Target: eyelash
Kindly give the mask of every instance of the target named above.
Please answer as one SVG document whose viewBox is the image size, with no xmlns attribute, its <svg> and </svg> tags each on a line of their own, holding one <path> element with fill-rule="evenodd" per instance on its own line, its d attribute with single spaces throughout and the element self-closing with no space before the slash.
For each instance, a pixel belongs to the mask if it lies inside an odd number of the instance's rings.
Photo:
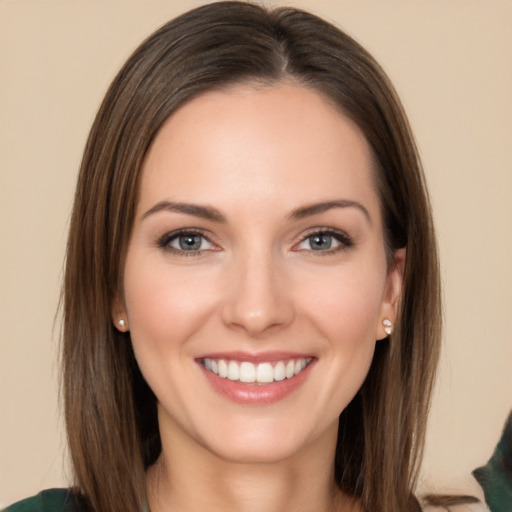
<svg viewBox="0 0 512 512">
<path fill-rule="evenodd" d="M 300 241 L 294 245 L 294 252 L 305 252 L 313 254 L 316 256 L 325 256 L 335 254 L 339 252 L 346 251 L 354 245 L 354 241 L 346 233 L 330 228 L 313 229 L 302 237 Z M 171 246 L 170 244 L 182 236 L 188 236 L 193 237 L 198 236 L 205 240 L 212 245 L 214 244 L 210 239 L 202 230 L 196 229 L 182 229 L 180 230 L 167 233 L 158 239 L 157 246 L 163 249 L 179 256 L 185 257 L 198 256 L 202 254 L 207 250 L 216 251 L 220 249 L 207 249 L 191 250 L 179 249 Z M 315 236 L 326 236 L 334 238 L 340 244 L 337 247 L 324 250 L 304 249 L 295 248 Z"/>
<path fill-rule="evenodd" d="M 310 253 L 315 256 L 326 256 L 335 254 L 349 249 L 355 245 L 353 239 L 344 232 L 336 230 L 332 228 L 317 228 L 304 235 L 295 247 L 316 236 L 328 236 L 333 238 L 340 244 L 337 247 L 324 250 L 302 249 L 295 249 L 298 253 L 304 251 Z"/>
<path fill-rule="evenodd" d="M 204 232 L 198 229 L 183 229 L 171 232 L 164 235 L 159 239 L 157 245 L 161 248 L 179 256 L 188 257 L 201 255 L 206 250 L 192 250 L 178 249 L 170 245 L 171 242 L 182 236 L 187 236 L 191 237 L 198 236 L 210 243 L 213 244 L 209 237 L 206 236 Z M 215 251 L 219 249 L 212 249 Z"/>
</svg>

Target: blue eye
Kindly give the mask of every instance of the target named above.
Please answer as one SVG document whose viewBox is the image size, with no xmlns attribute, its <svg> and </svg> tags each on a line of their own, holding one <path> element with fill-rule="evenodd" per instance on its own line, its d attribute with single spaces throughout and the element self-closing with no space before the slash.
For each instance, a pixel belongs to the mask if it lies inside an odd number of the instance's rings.
<svg viewBox="0 0 512 512">
<path fill-rule="evenodd" d="M 345 234 L 341 232 L 329 230 L 321 230 L 309 234 L 298 244 L 297 248 L 300 250 L 305 250 L 309 251 L 333 253 L 351 247 L 353 244 L 352 240 Z"/>
<path fill-rule="evenodd" d="M 202 234 L 196 231 L 180 231 L 178 232 L 170 233 L 161 238 L 158 244 L 161 247 L 177 253 L 182 253 L 186 252 L 191 253 L 195 253 L 213 249 L 214 245 Z"/>
<path fill-rule="evenodd" d="M 185 235 L 181 235 L 176 238 L 173 242 L 177 242 L 177 244 L 181 250 L 192 251 L 201 249 L 202 242 L 203 240 L 201 235 L 193 234 L 187 234 Z M 173 243 L 170 244 L 173 246 Z"/>
<path fill-rule="evenodd" d="M 333 237 L 330 235 L 321 233 L 309 236 L 307 240 L 309 241 L 310 248 L 313 250 L 323 250 L 330 249 L 333 244 Z"/>
</svg>

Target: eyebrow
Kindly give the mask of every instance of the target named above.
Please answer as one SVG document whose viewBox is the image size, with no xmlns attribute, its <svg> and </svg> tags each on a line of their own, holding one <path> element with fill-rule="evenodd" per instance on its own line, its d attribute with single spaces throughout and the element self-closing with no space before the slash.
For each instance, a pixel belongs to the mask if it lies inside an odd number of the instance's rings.
<svg viewBox="0 0 512 512">
<path fill-rule="evenodd" d="M 317 203 L 297 208 L 290 215 L 290 219 L 295 220 L 299 220 L 314 215 L 323 213 L 334 208 L 355 208 L 362 212 L 370 224 L 372 223 L 371 217 L 368 211 L 361 203 L 350 200 L 341 199 L 330 201 Z"/>
<path fill-rule="evenodd" d="M 181 213 L 198 217 L 218 223 L 226 223 L 227 221 L 226 217 L 216 209 L 212 207 L 180 202 L 173 202 L 165 200 L 159 202 L 156 204 L 142 215 L 142 220 L 153 214 L 162 211 Z"/>
<path fill-rule="evenodd" d="M 219 223 L 226 223 L 227 219 L 220 211 L 212 207 L 188 203 L 168 201 L 164 200 L 157 203 L 142 215 L 142 220 L 153 214 L 161 211 L 165 211 L 185 214 L 195 216 Z M 338 208 L 356 208 L 362 212 L 371 225 L 371 218 L 369 212 L 361 203 L 350 200 L 340 199 L 331 201 L 317 203 L 300 207 L 292 211 L 288 218 L 291 220 L 299 220 L 311 216 L 323 213 L 331 209 Z"/>
</svg>

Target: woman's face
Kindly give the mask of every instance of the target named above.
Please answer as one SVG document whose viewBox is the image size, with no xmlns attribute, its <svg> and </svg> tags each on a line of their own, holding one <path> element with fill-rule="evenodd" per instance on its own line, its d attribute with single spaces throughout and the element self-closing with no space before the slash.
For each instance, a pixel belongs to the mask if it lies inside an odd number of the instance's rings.
<svg viewBox="0 0 512 512">
<path fill-rule="evenodd" d="M 338 417 L 361 386 L 368 371 L 376 341 L 385 337 L 383 318 L 394 319 L 401 278 L 397 267 L 387 268 L 379 201 L 372 177 L 372 162 L 368 145 L 357 127 L 317 93 L 304 87 L 284 84 L 258 87 L 240 86 L 204 94 L 188 103 L 174 113 L 159 132 L 144 162 L 138 206 L 124 271 L 124 296 L 118 299 L 113 312 L 116 321 L 125 318 L 140 369 L 158 399 L 160 428 L 163 443 L 172 442 L 226 459 L 241 461 L 275 461 L 298 453 L 307 447 L 335 446 Z"/>
</svg>

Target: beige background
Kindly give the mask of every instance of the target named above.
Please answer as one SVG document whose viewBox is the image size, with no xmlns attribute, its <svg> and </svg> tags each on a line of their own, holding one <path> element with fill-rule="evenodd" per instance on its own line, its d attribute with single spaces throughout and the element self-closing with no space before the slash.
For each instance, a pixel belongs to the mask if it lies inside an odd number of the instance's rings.
<svg viewBox="0 0 512 512">
<path fill-rule="evenodd" d="M 512 401 L 512 0 L 373 1 L 305 0 L 287 2 L 315 11 L 342 26 L 373 52 L 394 81 L 408 112 L 419 143 L 433 197 L 441 248 L 445 291 L 446 331 L 440 377 L 433 407 L 424 468 L 423 486 L 429 489 L 462 489 L 468 482 L 470 470 L 489 459 Z M 203 1 L 0 1 L 0 439 L 0 503 L 5 504 L 49 486 L 66 485 L 65 442 L 59 415 L 57 382 L 58 322 L 54 327 L 68 218 L 79 160 L 89 126 L 109 82 L 128 54 L 146 35 L 173 16 Z"/>
</svg>

